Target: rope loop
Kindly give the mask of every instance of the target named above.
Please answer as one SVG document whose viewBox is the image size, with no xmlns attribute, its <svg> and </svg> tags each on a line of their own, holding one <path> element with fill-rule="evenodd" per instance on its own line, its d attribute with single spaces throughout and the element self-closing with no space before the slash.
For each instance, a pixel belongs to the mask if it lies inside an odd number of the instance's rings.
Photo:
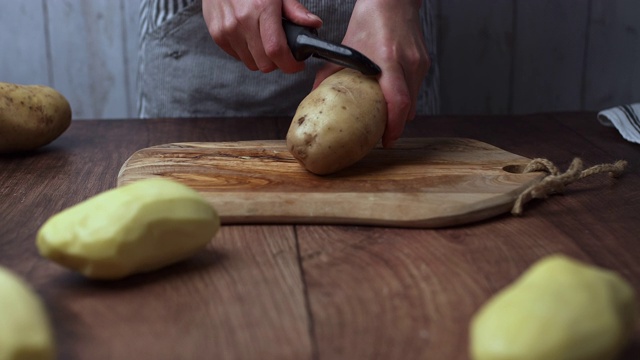
<svg viewBox="0 0 640 360">
<path fill-rule="evenodd" d="M 545 171 L 548 175 L 526 189 L 518 196 L 511 211 L 513 215 L 521 215 L 523 211 L 523 204 L 532 199 L 543 199 L 548 197 L 549 195 L 563 193 L 566 187 L 570 184 L 580 179 L 593 175 L 603 173 L 607 173 L 612 177 L 619 177 L 624 171 L 627 165 L 627 161 L 621 160 L 611 163 L 600 164 L 584 169 L 583 161 L 579 158 L 574 158 L 567 170 L 563 174 L 550 160 L 541 158 L 534 159 L 524 168 L 523 173 L 539 171 Z"/>
</svg>

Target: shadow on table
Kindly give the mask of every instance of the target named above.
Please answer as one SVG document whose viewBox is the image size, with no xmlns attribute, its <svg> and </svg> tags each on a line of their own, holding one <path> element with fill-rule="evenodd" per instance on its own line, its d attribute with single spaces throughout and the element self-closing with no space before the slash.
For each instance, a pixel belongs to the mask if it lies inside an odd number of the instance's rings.
<svg viewBox="0 0 640 360">
<path fill-rule="evenodd" d="M 187 276 L 191 276 L 195 273 L 199 273 L 204 272 L 223 263 L 227 259 L 227 255 L 220 251 L 208 248 L 205 248 L 189 258 L 182 261 L 157 270 L 133 275 L 119 280 L 95 280 L 86 278 L 83 276 L 74 272 L 65 272 L 52 280 L 53 285 L 69 290 L 96 291 L 114 291 L 125 290 L 144 287 L 160 282 L 166 282 L 175 281 Z"/>
</svg>

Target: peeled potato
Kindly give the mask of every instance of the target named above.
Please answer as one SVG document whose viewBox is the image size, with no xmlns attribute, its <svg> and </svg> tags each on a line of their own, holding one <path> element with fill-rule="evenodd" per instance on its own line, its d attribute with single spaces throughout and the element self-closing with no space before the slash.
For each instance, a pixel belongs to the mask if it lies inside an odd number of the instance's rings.
<svg viewBox="0 0 640 360">
<path fill-rule="evenodd" d="M 8 153 L 32 150 L 47 145 L 64 133 L 71 123 L 72 115 L 70 105 L 64 96 L 51 87 L 39 85 L 20 85 L 0 82 L 0 153 Z"/>
<path fill-rule="evenodd" d="M 198 192 L 180 183 L 164 179 L 154 178 L 139 181 L 105 192 L 58 213 L 46 221 L 37 233 L 37 246 L 41 255 L 88 277 L 98 279 L 118 279 L 137 273 L 152 271 L 187 258 L 207 245 L 219 229 L 220 221 L 216 211 Z"/>
<path fill-rule="evenodd" d="M 20 359 L 39 360 L 55 359 L 55 346 L 53 334 L 46 311 L 38 295 L 32 290 L 28 284 L 7 269 L 0 267 L 0 360 L 16 360 Z"/>
<path fill-rule="evenodd" d="M 514 283 L 501 291 L 482 307 L 472 320 L 470 335 L 472 358 L 476 360 L 539 360 L 592 360 L 615 359 L 627 341 L 635 320 L 635 295 L 632 287 L 616 273 L 579 262 L 561 255 L 554 255 L 543 259 L 534 265 Z"/>
<path fill-rule="evenodd" d="M 366 156 L 376 145 L 383 135 L 387 120 L 387 111 L 386 102 L 377 80 L 352 69 L 343 69 L 327 78 L 301 102 L 294 116 L 286 137 L 287 146 L 292 155 L 310 172 L 320 175 L 331 174 L 350 166 Z"/>
</svg>

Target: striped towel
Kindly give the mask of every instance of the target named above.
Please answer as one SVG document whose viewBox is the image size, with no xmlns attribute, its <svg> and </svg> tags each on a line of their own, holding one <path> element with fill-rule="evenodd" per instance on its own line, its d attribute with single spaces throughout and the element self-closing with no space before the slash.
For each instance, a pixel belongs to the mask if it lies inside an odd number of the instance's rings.
<svg viewBox="0 0 640 360">
<path fill-rule="evenodd" d="M 619 131 L 623 138 L 631 142 L 640 144 L 640 103 L 633 104 L 619 106 L 604 110 L 598 113 L 598 119 L 600 123 L 606 126 L 614 126 Z"/>
</svg>

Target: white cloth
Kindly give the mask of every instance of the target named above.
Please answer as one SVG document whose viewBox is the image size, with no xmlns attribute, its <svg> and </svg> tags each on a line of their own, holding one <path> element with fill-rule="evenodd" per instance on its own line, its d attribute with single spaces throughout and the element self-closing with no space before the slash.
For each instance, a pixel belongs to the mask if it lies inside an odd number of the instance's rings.
<svg viewBox="0 0 640 360">
<path fill-rule="evenodd" d="M 619 132 L 623 138 L 631 142 L 640 144 L 640 103 L 634 103 L 634 104 L 618 106 L 599 112 L 597 118 L 602 125 L 615 127 Z"/>
</svg>

